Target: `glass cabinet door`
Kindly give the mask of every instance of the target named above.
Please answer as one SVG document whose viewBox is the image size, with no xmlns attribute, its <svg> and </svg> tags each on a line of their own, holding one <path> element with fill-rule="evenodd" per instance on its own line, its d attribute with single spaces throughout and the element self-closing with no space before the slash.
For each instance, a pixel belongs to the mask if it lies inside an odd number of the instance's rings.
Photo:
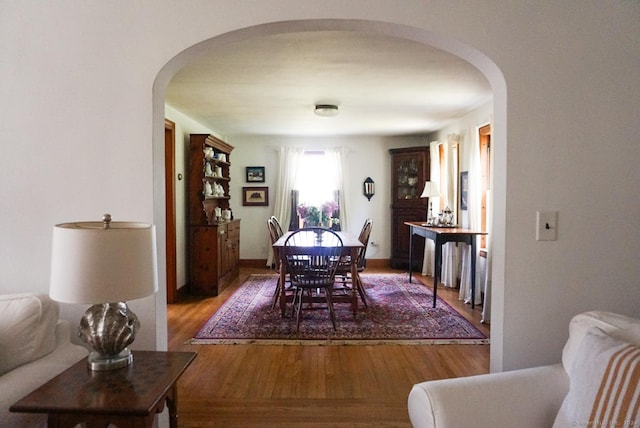
<svg viewBox="0 0 640 428">
<path fill-rule="evenodd" d="M 420 185 L 424 185 L 420 181 L 421 172 L 418 159 L 414 158 L 407 159 L 403 159 L 399 160 L 396 172 L 397 186 L 397 193 L 396 198 L 406 200 L 415 199 L 420 197 Z"/>
</svg>

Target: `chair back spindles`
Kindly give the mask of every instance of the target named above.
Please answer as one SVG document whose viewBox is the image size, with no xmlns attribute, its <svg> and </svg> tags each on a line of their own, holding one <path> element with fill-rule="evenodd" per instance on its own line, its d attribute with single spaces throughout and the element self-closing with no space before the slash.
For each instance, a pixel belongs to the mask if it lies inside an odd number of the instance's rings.
<svg viewBox="0 0 640 428">
<path fill-rule="evenodd" d="M 364 246 L 359 250 L 358 255 L 357 266 L 361 269 L 365 267 L 366 259 L 366 253 L 371 232 L 372 228 L 372 219 L 367 219 L 364 224 L 359 236 L 359 240 Z"/>
<path fill-rule="evenodd" d="M 334 328 L 336 329 L 335 317 L 331 295 L 333 285 L 343 250 L 343 243 L 340 237 L 332 230 L 321 228 L 304 228 L 293 232 L 286 240 L 282 249 L 284 260 L 291 284 L 297 291 L 294 300 L 294 307 L 296 312 L 297 328 L 299 326 L 304 299 L 308 297 L 304 292 L 311 293 L 315 290 L 323 290 Z"/>
<path fill-rule="evenodd" d="M 276 216 L 271 216 L 270 219 L 272 222 L 277 232 L 279 237 L 283 235 L 284 234 L 283 230 L 279 221 Z"/>
</svg>

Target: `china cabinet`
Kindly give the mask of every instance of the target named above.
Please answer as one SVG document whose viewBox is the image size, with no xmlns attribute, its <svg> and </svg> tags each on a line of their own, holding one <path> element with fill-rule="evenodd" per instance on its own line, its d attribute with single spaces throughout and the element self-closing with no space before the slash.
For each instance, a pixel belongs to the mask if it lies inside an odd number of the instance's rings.
<svg viewBox="0 0 640 428">
<path fill-rule="evenodd" d="M 233 219 L 230 207 L 230 157 L 233 146 L 209 134 L 191 134 L 188 165 L 187 201 L 188 209 L 188 244 L 189 290 L 194 295 L 217 295 L 222 288 L 239 274 L 239 253 L 240 219 Z"/>
<path fill-rule="evenodd" d="M 426 221 L 428 208 L 428 198 L 420 198 L 425 183 L 430 175 L 429 146 L 388 150 L 391 156 L 391 181 L 392 201 L 391 208 L 392 212 L 391 221 L 392 252 L 390 263 L 393 268 L 403 268 L 409 266 L 409 248 L 410 236 L 409 229 L 404 223 L 408 221 Z M 419 268 L 422 263 L 424 246 L 421 241 L 414 248 L 414 258 L 415 268 Z"/>
</svg>

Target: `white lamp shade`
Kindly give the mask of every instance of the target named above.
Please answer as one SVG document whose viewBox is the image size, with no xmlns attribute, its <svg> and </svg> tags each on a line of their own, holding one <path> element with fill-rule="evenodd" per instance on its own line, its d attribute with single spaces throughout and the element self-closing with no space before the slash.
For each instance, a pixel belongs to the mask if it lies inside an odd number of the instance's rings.
<svg viewBox="0 0 640 428">
<path fill-rule="evenodd" d="M 426 181 L 425 184 L 424 189 L 420 197 L 423 198 L 439 197 L 440 195 L 437 182 L 432 181 Z"/>
<path fill-rule="evenodd" d="M 62 302 L 91 304 L 121 302 L 146 297 L 156 292 L 158 288 L 155 231 L 155 226 L 143 223 L 125 222 L 111 222 L 109 228 L 104 228 L 103 222 L 82 222 L 55 225 L 53 230 L 52 261 L 50 283 L 50 295 L 52 299 Z"/>
</svg>

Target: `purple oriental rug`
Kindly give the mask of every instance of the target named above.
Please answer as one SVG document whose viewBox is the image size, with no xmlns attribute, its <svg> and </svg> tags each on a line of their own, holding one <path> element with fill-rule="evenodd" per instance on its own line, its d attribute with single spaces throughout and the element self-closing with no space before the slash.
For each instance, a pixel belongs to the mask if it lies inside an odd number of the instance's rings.
<svg viewBox="0 0 640 428">
<path fill-rule="evenodd" d="M 361 303 L 355 319 L 349 304 L 334 303 L 338 331 L 333 330 L 328 311 L 324 309 L 308 310 L 304 309 L 299 332 L 296 332 L 295 320 L 291 314 L 290 303 L 286 316 L 281 317 L 279 308 L 271 309 L 273 295 L 277 280 L 277 275 L 251 275 L 211 317 L 189 343 L 196 344 L 272 344 L 342 345 L 412 344 L 489 344 L 489 339 L 447 303 L 438 298 L 436 308 L 432 307 L 433 295 L 431 290 L 418 281 L 409 284 L 407 273 L 401 274 L 361 274 L 367 297 L 368 307 L 364 308 Z"/>
</svg>

